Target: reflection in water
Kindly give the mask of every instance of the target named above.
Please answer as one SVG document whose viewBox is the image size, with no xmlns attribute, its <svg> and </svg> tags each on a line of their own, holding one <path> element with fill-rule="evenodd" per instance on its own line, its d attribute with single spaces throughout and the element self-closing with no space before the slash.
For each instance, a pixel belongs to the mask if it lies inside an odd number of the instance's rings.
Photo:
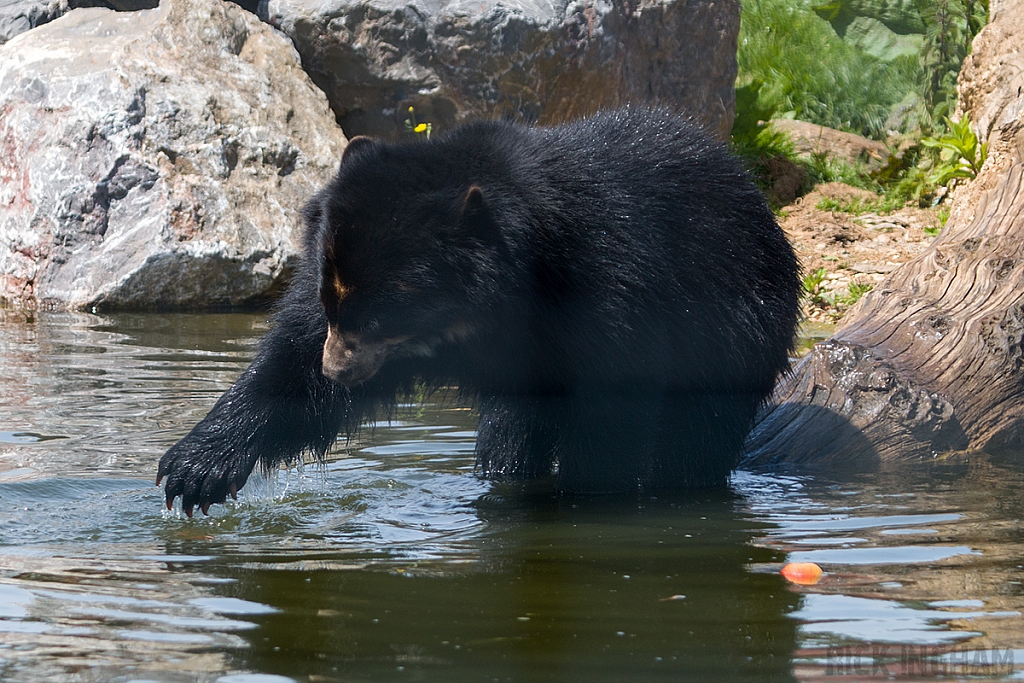
<svg viewBox="0 0 1024 683">
<path fill-rule="evenodd" d="M 199 419 L 244 367 L 264 326 L 260 317 L 237 315 L 26 315 L 0 310 L 0 681 L 211 681 L 215 682 L 422 680 L 607 681 L 636 680 L 860 680 L 876 677 L 1020 677 L 1022 637 L 1020 468 L 975 461 L 849 475 L 737 473 L 731 491 L 670 496 L 574 499 L 480 482 L 473 474 L 474 417 L 469 409 L 446 402 L 405 407 L 393 422 L 369 428 L 358 443 L 340 444 L 328 463 L 249 482 L 239 502 L 192 521 L 162 509 L 160 491 L 151 484 L 159 454 Z M 828 573 L 817 587 L 790 587 L 777 573 L 783 561 L 817 561 Z"/>
<path fill-rule="evenodd" d="M 739 474 L 734 481 L 746 495 L 751 511 L 774 526 L 757 543 L 786 553 L 790 561 L 818 561 L 828 573 L 821 584 L 805 590 L 800 608 L 790 616 L 801 623 L 795 671 L 801 680 L 849 680 L 897 675 L 918 678 L 973 677 L 994 678 L 1019 677 L 1024 658 L 1016 654 L 1024 638 L 1020 519 L 1022 505 L 1016 493 L 1024 482 L 1018 471 L 993 466 L 983 454 L 971 463 L 922 464 L 832 481 L 818 472 L 814 478 Z"/>
<path fill-rule="evenodd" d="M 224 616 L 214 607 L 189 602 L 208 597 L 203 584 L 193 585 L 165 563 L 120 556 L 124 549 L 97 544 L 77 553 L 71 546 L 7 547 L 0 556 L 0 618 L 0 678 L 5 681 L 116 680 L 134 669 L 168 670 L 162 681 L 194 681 L 197 674 L 221 672 L 227 667 L 226 652 L 246 645 L 238 633 L 256 626 L 242 618 Z"/>
<path fill-rule="evenodd" d="M 392 680 L 400 672 L 414 670 L 431 680 L 601 681 L 606 680 L 787 680 L 796 627 L 782 616 L 795 607 L 796 596 L 784 589 L 778 576 L 748 573 L 746 563 L 775 559 L 770 552 L 747 545 L 749 521 L 736 516 L 733 496 L 723 494 L 698 500 L 560 501 L 484 496 L 476 505 L 482 524 L 454 557 L 415 560 L 373 557 L 369 566 L 353 566 L 360 554 L 348 556 L 349 566 L 330 564 L 331 558 L 319 569 L 308 566 L 296 570 L 293 557 L 271 558 L 250 567 L 229 590 L 247 600 L 267 600 L 283 609 L 260 620 L 263 644 L 241 655 L 245 663 L 262 671 L 285 672 L 300 676 L 337 676 L 339 680 Z"/>
</svg>

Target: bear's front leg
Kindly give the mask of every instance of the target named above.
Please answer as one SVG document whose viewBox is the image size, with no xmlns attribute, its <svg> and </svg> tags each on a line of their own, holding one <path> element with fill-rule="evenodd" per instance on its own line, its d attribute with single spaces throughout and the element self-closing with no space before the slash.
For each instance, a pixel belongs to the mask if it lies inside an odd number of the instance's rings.
<svg viewBox="0 0 1024 683">
<path fill-rule="evenodd" d="M 581 383 L 573 387 L 564 419 L 556 488 L 560 493 L 573 494 L 627 493 L 636 491 L 645 480 L 652 451 L 656 446 L 657 423 L 661 414 L 661 390 L 658 386 Z"/>
<path fill-rule="evenodd" d="M 504 482 L 522 481 L 546 476 L 551 474 L 558 447 L 558 433 L 557 422 L 562 412 L 562 401 L 551 397 L 498 396 L 481 399 L 476 448 L 477 470 L 484 478 Z"/>
<path fill-rule="evenodd" d="M 258 462 L 268 469 L 280 463 L 296 459 L 306 450 L 322 456 L 330 447 L 348 413 L 349 393 L 344 387 L 325 378 L 321 369 L 322 351 L 327 329 L 326 318 L 316 298 L 301 286 L 292 288 L 275 318 L 275 326 L 262 340 L 255 360 L 190 433 L 169 449 L 160 460 L 156 484 L 166 479 L 165 493 L 168 509 L 178 495 L 182 497 L 182 510 L 190 517 L 196 505 L 206 514 L 211 504 L 223 502 L 241 488 Z"/>
</svg>

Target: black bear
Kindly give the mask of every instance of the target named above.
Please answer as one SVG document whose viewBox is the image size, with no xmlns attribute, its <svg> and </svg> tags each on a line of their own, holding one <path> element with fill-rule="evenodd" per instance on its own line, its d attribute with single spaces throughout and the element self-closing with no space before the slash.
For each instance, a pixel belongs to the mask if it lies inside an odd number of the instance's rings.
<svg viewBox="0 0 1024 683">
<path fill-rule="evenodd" d="M 304 259 L 253 362 L 199 424 L 161 458 L 157 483 L 165 478 L 167 506 L 179 495 L 187 515 L 235 495 L 257 463 L 269 468 L 309 453 L 322 457 L 341 431 L 350 434 L 417 384 L 455 388 L 478 405 L 477 469 L 484 477 L 511 481 L 552 475 L 560 492 L 585 493 L 722 485 L 734 466 L 753 418 L 787 364 L 797 322 L 800 285 L 796 256 L 759 192 L 725 147 L 667 111 L 627 108 L 552 128 L 531 128 L 507 122 L 473 122 L 429 141 L 394 144 L 355 137 L 345 151 L 338 174 L 305 208 Z"/>
</svg>

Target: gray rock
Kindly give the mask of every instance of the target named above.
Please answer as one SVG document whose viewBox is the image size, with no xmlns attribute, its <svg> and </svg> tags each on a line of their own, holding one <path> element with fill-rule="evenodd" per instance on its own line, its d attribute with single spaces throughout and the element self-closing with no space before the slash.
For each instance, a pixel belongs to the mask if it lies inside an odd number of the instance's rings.
<svg viewBox="0 0 1024 683">
<path fill-rule="evenodd" d="M 0 0 L 0 44 L 3 44 L 15 36 L 37 26 L 51 21 L 67 11 L 68 7 L 67 0 Z"/>
<path fill-rule="evenodd" d="M 104 9 L 78 9 L 0 46 L 0 302 L 82 308 L 199 308 L 244 305 L 263 299 L 280 284 L 297 252 L 298 211 L 308 197 L 332 175 L 345 143 L 323 95 L 305 76 L 289 40 L 236 6 L 217 0 L 164 0 L 159 8 L 123 14 Z"/>
<path fill-rule="evenodd" d="M 605 0 L 266 0 L 260 3 L 260 16 L 292 37 L 309 75 L 325 91 L 346 134 L 401 135 L 411 105 L 419 120 L 442 130 L 467 117 L 506 117 L 552 124 L 626 102 L 659 102 L 687 113 L 725 140 L 732 124 L 740 7 L 738 0 L 633 0 L 614 4 Z"/>
<path fill-rule="evenodd" d="M 0 46 L 15 36 L 35 27 L 49 22 L 73 9 L 81 7 L 104 7 L 121 11 L 131 11 L 155 8 L 159 5 L 159 0 L 0 0 Z M 240 0 L 239 4 L 244 4 L 246 0 Z"/>
</svg>

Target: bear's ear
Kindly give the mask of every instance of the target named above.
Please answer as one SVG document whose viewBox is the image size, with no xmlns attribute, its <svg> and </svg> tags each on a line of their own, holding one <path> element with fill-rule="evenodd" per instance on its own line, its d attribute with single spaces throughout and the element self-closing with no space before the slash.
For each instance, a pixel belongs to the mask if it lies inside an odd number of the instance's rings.
<svg viewBox="0 0 1024 683">
<path fill-rule="evenodd" d="M 343 152 L 341 163 L 343 166 L 346 161 L 351 159 L 353 155 L 361 149 L 367 149 L 375 144 L 376 140 L 370 137 L 360 135 L 354 137 L 349 140 Z"/>
<path fill-rule="evenodd" d="M 467 191 L 463 198 L 461 208 L 461 216 L 463 220 L 475 218 L 486 212 L 483 191 L 479 186 L 473 185 Z"/>
<path fill-rule="evenodd" d="M 472 185 L 463 196 L 460 205 L 459 230 L 462 234 L 489 244 L 500 244 L 500 235 L 490 213 L 485 199 L 483 190 L 477 185 Z"/>
</svg>

